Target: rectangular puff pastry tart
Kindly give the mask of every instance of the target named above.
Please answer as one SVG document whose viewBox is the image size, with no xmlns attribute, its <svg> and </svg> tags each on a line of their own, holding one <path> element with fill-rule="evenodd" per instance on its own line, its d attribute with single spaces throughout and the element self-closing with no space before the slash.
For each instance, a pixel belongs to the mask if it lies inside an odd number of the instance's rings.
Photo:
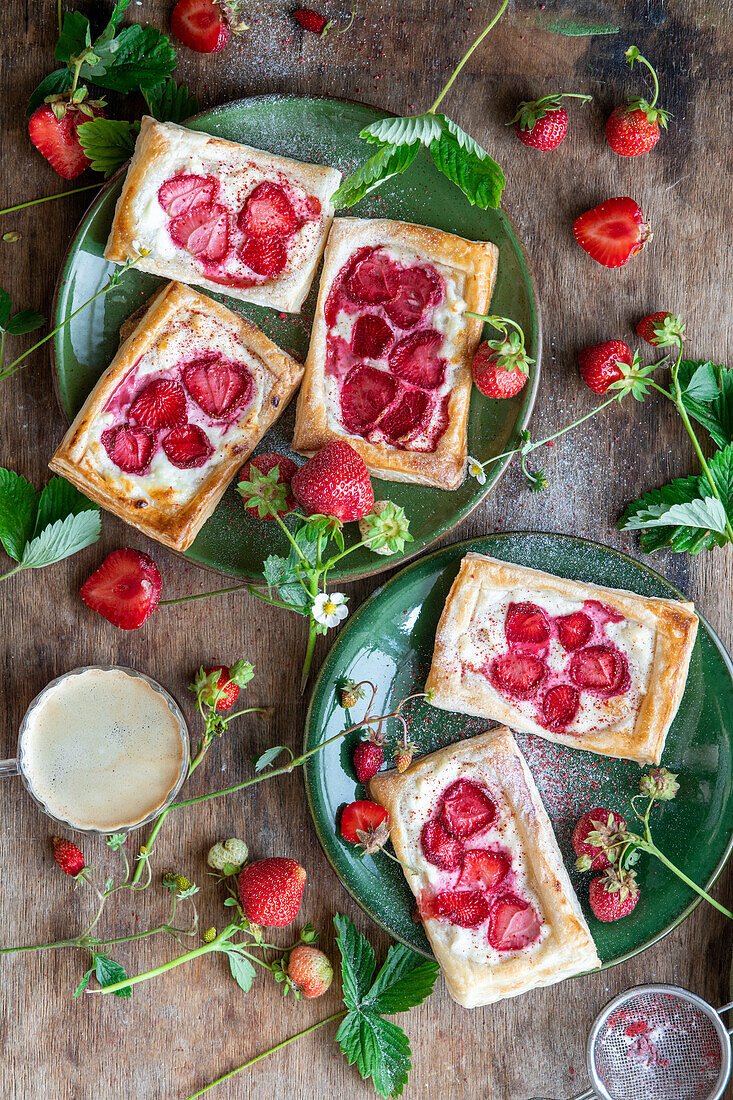
<svg viewBox="0 0 733 1100">
<path fill-rule="evenodd" d="M 293 448 L 310 456 L 331 440 L 344 439 L 361 455 L 371 474 L 383 479 L 456 489 L 465 477 L 467 453 L 467 423 L 471 385 L 471 361 L 481 336 L 482 321 L 465 316 L 467 310 L 486 313 L 496 277 L 498 249 L 490 242 L 472 242 L 435 229 L 396 221 L 336 218 L 329 236 L 303 386 L 299 394 Z"/>
<path fill-rule="evenodd" d="M 494 719 L 520 731 L 537 734 L 554 742 L 644 764 L 660 762 L 665 740 L 683 695 L 698 624 L 692 603 L 647 596 L 566 579 L 470 552 L 463 560 L 440 617 L 426 690 L 433 691 L 432 704 L 442 709 Z"/>
<path fill-rule="evenodd" d="M 150 536 L 176 550 L 186 550 L 215 507 L 235 472 L 289 403 L 302 376 L 302 367 L 281 351 L 250 322 L 188 286 L 170 282 L 157 295 L 98 382 L 50 462 L 50 468 L 67 478 L 93 500 Z"/>
<path fill-rule="evenodd" d="M 117 206 L 105 254 L 106 259 L 122 263 L 147 251 L 137 264 L 138 269 L 224 293 L 242 300 L 297 313 L 308 293 L 333 217 L 332 195 L 341 180 L 341 173 L 328 167 L 302 163 L 170 123 L 162 123 L 145 116 Z"/>
<path fill-rule="evenodd" d="M 565 867 L 548 817 L 531 774 L 508 728 L 500 727 L 419 758 L 405 773 L 380 773 L 369 782 L 370 794 L 389 811 L 391 840 L 421 914 L 423 925 L 452 997 L 465 1008 L 490 1004 L 595 968 L 601 963 Z"/>
</svg>

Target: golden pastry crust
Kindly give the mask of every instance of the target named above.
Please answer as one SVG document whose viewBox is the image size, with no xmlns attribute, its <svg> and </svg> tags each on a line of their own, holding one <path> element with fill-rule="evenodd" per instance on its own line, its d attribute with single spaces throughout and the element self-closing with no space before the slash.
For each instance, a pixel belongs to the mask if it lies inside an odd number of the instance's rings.
<svg viewBox="0 0 733 1100">
<path fill-rule="evenodd" d="M 272 424 L 278 419 L 294 395 L 304 370 L 249 321 L 182 283 L 169 283 L 162 288 L 126 340 L 82 407 L 48 466 L 69 480 L 95 502 L 166 546 L 179 550 L 187 549 L 218 503 L 233 476 Z M 186 316 L 193 325 L 200 316 L 224 325 L 242 350 L 254 357 L 262 382 L 253 402 L 219 451 L 219 458 L 183 503 L 175 499 L 174 489 L 168 485 L 142 491 L 134 476 L 116 468 L 113 472 L 100 469 L 95 457 L 100 449 L 92 434 L 113 393 L 143 355 L 162 345 L 169 335 L 180 329 Z"/>
<path fill-rule="evenodd" d="M 471 552 L 462 561 L 460 571 L 449 592 L 437 629 L 433 659 L 425 689 L 432 692 L 431 704 L 442 709 L 493 719 L 520 731 L 537 734 L 549 740 L 604 755 L 637 761 L 641 764 L 660 763 L 667 733 L 681 703 L 699 622 L 693 604 L 669 599 L 645 597 L 631 592 L 566 579 Z M 586 600 L 596 600 L 652 632 L 653 646 L 645 688 L 635 709 L 620 709 L 618 719 L 602 727 L 578 733 L 551 730 L 528 717 L 510 699 L 497 691 L 487 676 L 466 669 L 459 654 L 461 636 L 468 634 L 480 596 L 492 590 L 511 590 L 517 588 L 527 591 L 529 601 L 534 591 L 540 605 L 543 597 L 559 597 L 582 604 Z"/>
<path fill-rule="evenodd" d="M 528 886 L 539 902 L 545 928 L 539 943 L 528 948 L 500 953 L 497 961 L 481 964 L 466 951 L 453 948 L 445 923 L 430 917 L 422 922 L 452 997 L 465 1008 L 485 1005 L 589 971 L 600 964 L 593 940 L 566 871 L 552 827 L 532 777 L 510 731 L 503 726 L 446 747 L 415 761 L 402 775 L 395 772 L 377 774 L 369 783 L 369 794 L 389 811 L 391 840 L 411 890 L 418 898 L 421 886 L 419 841 L 413 840 L 423 823 L 410 829 L 411 797 L 427 784 L 436 796 L 458 777 L 484 780 L 490 792 L 498 790 L 510 812 L 524 856 Z"/>
<path fill-rule="evenodd" d="M 498 248 L 490 242 L 471 242 L 436 229 L 397 221 L 335 218 L 328 241 L 305 374 L 298 401 L 293 447 L 299 453 L 310 456 L 331 440 L 344 439 L 361 455 L 371 474 L 385 480 L 402 481 L 448 489 L 456 489 L 464 481 L 467 458 L 467 422 L 472 381 L 471 361 L 480 339 L 483 322 L 474 318 L 466 318 L 456 338 L 454 359 L 456 370 L 448 405 L 448 425 L 433 453 L 402 450 L 352 435 L 330 418 L 324 394 L 327 330 L 324 312 L 333 281 L 356 249 L 384 245 L 414 251 L 419 259 L 439 264 L 454 270 L 466 284 L 463 292 L 466 310 L 486 314 L 492 296 L 498 262 Z"/>
<path fill-rule="evenodd" d="M 170 123 L 161 123 L 145 115 L 117 205 L 104 257 L 119 264 L 139 256 L 136 268 L 164 277 L 197 285 L 216 293 L 290 312 L 298 312 L 309 291 L 315 271 L 324 249 L 334 212 L 330 198 L 340 183 L 341 173 L 331 168 L 293 160 Z M 280 275 L 253 286 L 241 287 L 217 282 L 207 277 L 195 260 L 182 249 L 175 249 L 172 255 L 160 255 L 146 236 L 146 225 L 140 211 L 151 197 L 157 199 L 157 191 L 164 178 L 185 170 L 196 172 L 202 158 L 206 161 L 206 171 L 217 176 L 217 168 L 230 163 L 269 176 L 281 176 L 302 188 L 322 204 L 317 236 L 309 250 L 302 249 Z M 148 248 L 149 256 L 139 257 L 142 247 Z"/>
</svg>

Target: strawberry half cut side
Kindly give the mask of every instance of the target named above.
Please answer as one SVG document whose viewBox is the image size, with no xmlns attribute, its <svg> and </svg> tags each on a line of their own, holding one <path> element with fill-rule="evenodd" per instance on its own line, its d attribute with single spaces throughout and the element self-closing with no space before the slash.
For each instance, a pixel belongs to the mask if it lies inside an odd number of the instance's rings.
<svg viewBox="0 0 733 1100">
<path fill-rule="evenodd" d="M 475 928 L 486 920 L 490 911 L 490 905 L 479 891 L 462 891 L 446 890 L 438 893 L 421 912 L 424 917 L 429 915 L 448 920 L 453 923 L 465 928 Z"/>
<path fill-rule="evenodd" d="M 584 646 L 589 639 L 593 631 L 593 622 L 583 611 L 577 611 L 565 616 L 557 617 L 556 622 L 559 640 L 565 651 L 572 652 Z"/>
<path fill-rule="evenodd" d="M 155 444 L 155 437 L 152 431 L 146 427 L 123 424 L 104 430 L 101 435 L 101 442 L 113 463 L 126 473 L 143 474 L 149 466 Z"/>
<path fill-rule="evenodd" d="M 211 0 L 178 0 L 171 15 L 171 32 L 182 44 L 199 53 L 217 52 L 225 47 L 231 36 L 231 30 L 219 7 Z"/>
<path fill-rule="evenodd" d="M 632 198 L 623 197 L 610 199 L 580 216 L 574 223 L 573 230 L 576 241 L 597 263 L 610 268 L 617 268 L 624 265 L 649 242 L 652 236 L 651 228 L 644 220 L 643 211 Z"/>
<path fill-rule="evenodd" d="M 196 258 L 209 263 L 219 263 L 229 253 L 229 232 L 228 215 L 226 209 L 218 204 L 207 205 L 199 204 L 177 217 L 173 218 L 169 224 L 169 233 L 174 243 L 183 248 Z"/>
<path fill-rule="evenodd" d="M 341 388 L 340 398 L 341 404 L 341 419 L 348 431 L 360 435 L 373 426 L 379 416 L 395 398 L 397 391 L 397 383 L 390 375 L 374 367 L 366 366 L 355 366 L 348 373 Z"/>
<path fill-rule="evenodd" d="M 520 698 L 530 698 L 534 695 L 546 676 L 546 666 L 542 660 L 534 656 L 511 651 L 496 659 L 489 668 L 489 675 L 496 688 L 504 693 Z"/>
<path fill-rule="evenodd" d="M 441 869 L 447 871 L 454 870 L 460 865 L 463 853 L 463 844 L 457 839 L 451 836 L 439 821 L 431 820 L 424 825 L 420 837 L 420 842 L 424 856 L 431 863 Z"/>
<path fill-rule="evenodd" d="M 578 687 L 604 696 L 611 696 L 623 693 L 630 685 L 628 662 L 624 654 L 612 646 L 594 645 L 578 651 L 572 657 L 569 668 L 570 677 Z"/>
<path fill-rule="evenodd" d="M 254 382 L 249 372 L 243 365 L 212 355 L 195 359 L 184 367 L 182 371 L 183 383 L 196 404 L 210 417 L 217 420 L 229 418 L 235 412 L 251 401 L 254 395 Z"/>
<path fill-rule="evenodd" d="M 358 317 L 352 330 L 351 345 L 353 352 L 360 357 L 381 360 L 394 342 L 394 333 L 384 319 L 374 314 L 365 314 Z"/>
<path fill-rule="evenodd" d="M 441 301 L 444 295 L 444 283 L 439 274 L 431 267 L 411 267 L 399 272 L 399 292 L 396 298 L 385 305 L 385 311 L 390 320 L 401 329 L 410 329 L 420 323 L 428 307 L 436 305 Z"/>
<path fill-rule="evenodd" d="M 466 779 L 459 779 L 448 787 L 444 793 L 441 804 L 440 816 L 445 829 L 453 836 L 460 839 L 466 838 L 486 829 L 496 818 L 496 807 L 485 791 L 475 783 Z"/>
<path fill-rule="evenodd" d="M 464 854 L 461 873 L 457 885 L 462 888 L 491 891 L 505 878 L 511 867 L 510 859 L 504 857 L 496 852 L 483 849 L 471 849 Z"/>
<path fill-rule="evenodd" d="M 186 469 L 204 466 L 214 449 L 204 431 L 199 427 L 189 423 L 173 429 L 163 440 L 162 444 L 163 450 L 171 464 L 180 469 Z"/>
<path fill-rule="evenodd" d="M 382 304 L 395 298 L 400 290 L 400 270 L 384 252 L 376 249 L 354 265 L 345 282 L 346 292 L 351 300 L 360 305 L 371 305 Z"/>
<path fill-rule="evenodd" d="M 542 609 L 533 603 L 510 603 L 506 613 L 505 626 L 505 635 L 510 645 L 544 646 L 549 640 L 551 632 L 550 620 Z"/>
<path fill-rule="evenodd" d="M 112 552 L 82 586 L 80 594 L 86 604 L 113 624 L 123 629 L 135 629 L 141 626 L 157 607 L 162 588 L 162 579 L 158 568 L 149 556 L 133 549 L 123 548 Z"/>
<path fill-rule="evenodd" d="M 248 237 L 267 238 L 288 238 L 294 234 L 300 224 L 290 201 L 283 188 L 276 184 L 266 181 L 257 185 L 246 199 L 245 204 L 239 215 L 238 222 L 240 228 Z"/>
<path fill-rule="evenodd" d="M 163 209 L 173 218 L 181 216 L 197 205 L 212 206 L 219 193 L 220 187 L 219 181 L 214 177 L 182 173 L 173 177 L 162 184 L 158 191 L 158 200 Z"/>
<path fill-rule="evenodd" d="M 542 704 L 544 722 L 549 728 L 559 730 L 563 729 L 569 725 L 576 715 L 579 707 L 579 692 L 573 687 L 567 684 L 560 684 L 550 688 L 545 695 Z"/>
<path fill-rule="evenodd" d="M 402 379 L 414 385 L 428 389 L 433 389 L 441 385 L 444 379 L 446 363 L 438 354 L 443 342 L 443 335 L 435 330 L 425 330 L 412 333 L 400 340 L 393 348 L 389 356 L 389 366 L 393 373 Z"/>
<path fill-rule="evenodd" d="M 182 385 L 171 379 L 155 379 L 144 388 L 130 406 L 129 413 L 130 419 L 152 430 L 176 426 L 186 421 L 186 398 Z"/>
<path fill-rule="evenodd" d="M 488 935 L 489 942 L 497 950 L 519 950 L 533 943 L 538 939 L 541 929 L 541 921 L 536 911 L 528 902 L 513 895 L 506 895 L 497 901 L 491 912 Z"/>
</svg>

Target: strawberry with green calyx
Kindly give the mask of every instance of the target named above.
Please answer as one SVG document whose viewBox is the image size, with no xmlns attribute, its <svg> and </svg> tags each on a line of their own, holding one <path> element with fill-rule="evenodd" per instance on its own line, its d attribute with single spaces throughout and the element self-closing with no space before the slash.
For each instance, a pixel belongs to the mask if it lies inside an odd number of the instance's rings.
<svg viewBox="0 0 733 1100">
<path fill-rule="evenodd" d="M 524 386 L 534 360 L 527 355 L 523 330 L 519 324 L 511 319 L 498 316 L 480 315 L 467 310 L 467 315 L 484 321 L 501 331 L 501 339 L 483 341 L 475 354 L 472 367 L 474 384 L 485 396 L 496 398 L 507 398 L 515 396 Z M 508 325 L 514 330 L 509 332 Z"/>
<path fill-rule="evenodd" d="M 686 327 L 682 318 L 665 311 L 661 311 L 645 316 L 636 326 L 637 334 L 648 343 L 655 347 L 677 346 L 684 340 Z"/>
<path fill-rule="evenodd" d="M 590 870 L 600 871 L 605 870 L 613 864 L 610 855 L 618 851 L 617 845 L 620 839 L 620 834 L 626 830 L 627 826 L 623 817 L 613 811 L 599 807 L 584 814 L 576 824 L 572 837 L 572 843 L 577 855 L 576 866 L 579 871 L 584 872 Z"/>
<path fill-rule="evenodd" d="M 301 995 L 309 999 L 320 997 L 327 991 L 333 981 L 333 967 L 325 953 L 318 948 L 304 944 L 294 947 L 288 958 L 285 971 L 297 998 Z"/>
<path fill-rule="evenodd" d="M 632 157 L 640 155 L 650 150 L 659 140 L 661 127 L 666 129 L 670 114 L 657 106 L 659 87 L 657 75 L 653 67 L 647 59 L 641 55 L 636 46 L 631 46 L 626 51 L 625 56 L 632 69 L 637 60 L 647 67 L 651 74 L 654 86 L 654 93 L 651 103 L 642 97 L 636 97 L 623 106 L 616 107 L 609 117 L 606 126 L 606 134 L 609 145 L 619 156 Z"/>
<path fill-rule="evenodd" d="M 34 111 L 29 120 L 29 135 L 34 145 L 49 162 L 56 172 L 65 179 L 75 179 L 90 166 L 91 162 L 80 143 L 77 131 L 80 125 L 94 118 L 104 118 L 104 100 L 87 100 L 87 87 L 74 87 L 71 92 L 51 95 Z"/>
<path fill-rule="evenodd" d="M 376 688 L 369 681 L 363 681 L 357 684 L 352 679 L 347 679 L 343 684 L 341 688 L 340 699 L 340 705 L 345 709 L 352 709 L 365 695 L 364 687 L 368 684 L 372 689 L 372 700 L 376 693 Z"/>
<path fill-rule="evenodd" d="M 641 794 L 653 800 L 668 801 L 674 799 L 679 790 L 678 776 L 663 767 L 653 769 L 640 778 L 640 787 Z"/>
<path fill-rule="evenodd" d="M 74 878 L 79 882 L 86 879 L 87 868 L 83 854 L 74 843 L 66 839 L 56 836 L 52 838 L 54 860 L 64 873 Z"/>
<path fill-rule="evenodd" d="M 389 838 L 390 832 L 388 811 L 382 806 L 369 800 L 357 800 L 346 806 L 342 812 L 340 822 L 340 832 L 344 839 L 362 849 L 363 853 L 372 855 L 381 850 Z"/>
<path fill-rule="evenodd" d="M 310 8 L 298 8 L 291 13 L 293 19 L 301 28 L 321 38 L 325 38 L 332 34 L 336 36 L 346 33 L 352 27 L 356 14 L 356 8 L 352 10 L 348 23 L 343 28 L 337 29 L 336 19 L 327 20 L 320 12 Z"/>
<path fill-rule="evenodd" d="M 248 847 L 244 841 L 236 838 L 217 843 L 211 847 L 207 855 L 207 862 L 210 867 L 226 877 L 239 873 L 248 859 Z"/>
<path fill-rule="evenodd" d="M 359 520 L 359 529 L 363 541 L 374 553 L 385 556 L 404 552 L 405 543 L 414 540 L 409 531 L 409 522 L 402 507 L 388 500 L 380 500 L 374 502 L 371 512 Z"/>
<path fill-rule="evenodd" d="M 554 93 L 542 97 L 534 101 L 522 101 L 518 106 L 517 114 L 505 125 L 514 125 L 517 136 L 521 142 L 527 146 L 544 151 L 549 151 L 557 147 L 565 138 L 567 131 L 567 113 L 562 103 L 562 98 L 575 98 L 583 102 L 589 102 L 592 96 L 574 93 Z"/>
<path fill-rule="evenodd" d="M 613 867 L 600 876 L 592 879 L 589 888 L 589 902 L 595 917 L 602 922 L 612 922 L 627 916 L 636 906 L 639 896 L 639 891 L 634 871 Z"/>
<path fill-rule="evenodd" d="M 366 739 L 360 742 L 356 747 L 353 754 L 354 769 L 359 782 L 365 784 L 379 771 L 384 760 L 384 735 L 381 731 L 381 725 L 374 728 L 370 728 Z"/>
<path fill-rule="evenodd" d="M 407 726 L 404 722 L 402 733 L 395 746 L 394 751 L 394 760 L 397 771 L 401 774 L 405 772 L 411 763 L 416 749 L 416 744 L 408 737 Z"/>
</svg>

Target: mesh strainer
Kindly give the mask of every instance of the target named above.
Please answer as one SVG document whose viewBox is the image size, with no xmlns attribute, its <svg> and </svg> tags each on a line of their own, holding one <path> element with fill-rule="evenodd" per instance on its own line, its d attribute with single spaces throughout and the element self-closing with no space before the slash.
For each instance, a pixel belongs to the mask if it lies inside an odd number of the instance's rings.
<svg viewBox="0 0 733 1100">
<path fill-rule="evenodd" d="M 592 1088 L 572 1100 L 720 1100 L 731 1073 L 731 1040 L 720 1014 L 733 1007 L 733 1002 L 717 1011 L 695 994 L 676 986 L 660 984 L 636 987 L 621 994 L 604 1007 L 594 1022 L 587 1041 L 586 1058 Z"/>
</svg>

